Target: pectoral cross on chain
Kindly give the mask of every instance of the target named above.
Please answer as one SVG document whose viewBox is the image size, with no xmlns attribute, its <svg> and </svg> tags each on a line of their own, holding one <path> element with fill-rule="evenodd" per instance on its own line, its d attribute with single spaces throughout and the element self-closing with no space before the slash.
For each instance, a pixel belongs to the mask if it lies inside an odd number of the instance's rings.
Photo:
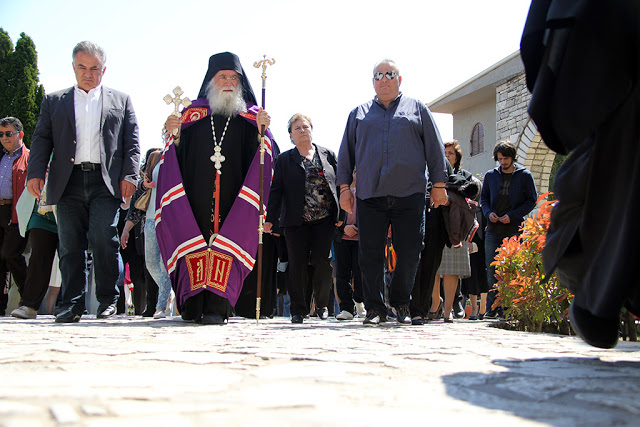
<svg viewBox="0 0 640 427">
<path fill-rule="evenodd" d="M 222 164 L 225 160 L 225 156 L 221 155 L 221 147 L 217 144 L 214 148 L 214 155 L 211 156 L 210 159 L 213 162 L 216 169 L 219 172 L 221 168 Z"/>
<path fill-rule="evenodd" d="M 163 99 L 166 103 L 168 105 L 172 103 L 174 104 L 174 110 L 171 114 L 177 117 L 182 117 L 178 111 L 181 104 L 184 108 L 188 108 L 191 104 L 191 100 L 188 97 L 180 98 L 183 93 L 184 93 L 178 85 L 173 91 L 175 97 L 173 97 L 169 94 L 165 95 Z M 177 128 L 174 132 L 174 134 L 177 134 Z"/>
</svg>

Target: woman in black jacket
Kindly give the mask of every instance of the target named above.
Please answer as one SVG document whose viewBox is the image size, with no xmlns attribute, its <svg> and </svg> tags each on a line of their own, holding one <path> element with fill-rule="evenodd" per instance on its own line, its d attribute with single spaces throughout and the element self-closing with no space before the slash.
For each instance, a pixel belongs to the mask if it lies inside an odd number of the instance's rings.
<svg viewBox="0 0 640 427">
<path fill-rule="evenodd" d="M 327 307 L 332 280 L 330 261 L 330 249 L 339 213 L 339 205 L 336 181 L 336 168 L 337 164 L 335 154 L 330 150 L 312 143 L 312 123 L 310 117 L 300 114 L 294 114 L 288 122 L 288 130 L 295 147 L 281 154 L 277 159 L 269 199 L 266 222 L 263 227 L 266 233 L 276 232 L 278 227 L 284 230 L 289 258 L 289 270 L 292 323 L 302 323 L 305 316 L 309 311 L 305 294 L 309 280 L 308 267 L 312 267 L 312 283 L 318 317 L 322 320 L 326 320 L 328 316 Z"/>
</svg>

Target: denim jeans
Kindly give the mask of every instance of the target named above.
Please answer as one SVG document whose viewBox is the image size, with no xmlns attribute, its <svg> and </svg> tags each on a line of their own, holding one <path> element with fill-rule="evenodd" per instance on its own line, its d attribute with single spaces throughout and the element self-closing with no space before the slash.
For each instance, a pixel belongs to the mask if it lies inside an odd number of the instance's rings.
<svg viewBox="0 0 640 427">
<path fill-rule="evenodd" d="M 365 307 L 368 312 L 372 310 L 385 314 L 387 309 L 384 303 L 384 249 L 389 228 L 391 224 L 393 245 L 397 255 L 397 264 L 391 280 L 389 295 L 389 302 L 391 306 L 409 305 L 417 268 L 424 245 L 423 241 L 425 228 L 425 193 L 416 193 L 405 197 L 388 196 L 365 199 L 357 198 L 357 220 L 359 232 L 359 262 L 363 280 L 363 290 Z"/>
<path fill-rule="evenodd" d="M 151 276 L 158 286 L 158 296 L 156 305 L 156 309 L 165 310 L 170 295 L 171 287 L 170 279 L 164 263 L 161 256 L 157 239 L 155 225 L 153 218 L 147 218 L 144 225 L 145 247 L 145 261 L 147 269 Z"/>
<path fill-rule="evenodd" d="M 485 260 L 487 271 L 487 277 L 489 289 L 486 305 L 486 312 L 493 312 L 492 308 L 491 308 L 496 298 L 497 292 L 498 291 L 493 288 L 496 283 L 495 272 L 495 268 L 490 265 L 493 262 L 496 255 L 496 250 L 502 245 L 502 241 L 506 238 L 509 238 L 517 234 L 486 232 L 485 235 Z M 497 312 L 501 313 L 501 307 Z"/>
<path fill-rule="evenodd" d="M 95 270 L 96 298 L 101 306 L 114 304 L 118 300 L 119 292 L 117 285 L 120 259 L 118 230 L 119 206 L 121 201 L 112 195 L 105 184 L 100 170 L 84 171 L 74 168 L 65 189 L 57 205 L 59 242 L 59 253 L 62 282 L 60 310 L 64 311 L 70 308 L 74 314 L 82 315 L 85 310 L 85 298 L 87 283 L 87 246 L 91 243 L 93 258 L 93 266 Z"/>
</svg>

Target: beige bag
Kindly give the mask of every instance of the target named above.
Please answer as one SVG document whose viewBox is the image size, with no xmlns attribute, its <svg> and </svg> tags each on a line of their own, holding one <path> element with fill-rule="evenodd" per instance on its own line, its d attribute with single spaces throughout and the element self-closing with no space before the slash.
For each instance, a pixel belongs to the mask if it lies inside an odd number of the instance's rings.
<svg viewBox="0 0 640 427">
<path fill-rule="evenodd" d="M 135 208 L 144 211 L 146 211 L 150 200 L 151 193 L 151 189 L 147 189 L 136 201 L 134 205 Z"/>
</svg>

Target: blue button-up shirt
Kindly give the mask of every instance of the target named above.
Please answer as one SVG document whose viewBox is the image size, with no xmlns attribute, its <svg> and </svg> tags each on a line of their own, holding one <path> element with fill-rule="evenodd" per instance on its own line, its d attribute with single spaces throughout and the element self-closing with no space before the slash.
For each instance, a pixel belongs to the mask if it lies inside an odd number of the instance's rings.
<svg viewBox="0 0 640 427">
<path fill-rule="evenodd" d="M 4 153 L 0 161 L 0 199 L 12 199 L 13 194 L 12 189 L 12 170 L 14 161 L 22 154 L 23 145 L 12 153 L 10 155 L 6 149 L 2 149 Z"/>
<path fill-rule="evenodd" d="M 405 197 L 417 193 L 426 193 L 427 181 L 430 177 L 432 182 L 447 182 L 446 161 L 442 140 L 429 109 L 420 101 L 405 96 L 401 93 L 387 108 L 375 99 L 359 106 L 350 113 L 339 152 L 337 181 L 339 185 L 351 183 L 354 165 L 357 170 L 357 192 L 359 199 L 387 196 Z"/>
</svg>

